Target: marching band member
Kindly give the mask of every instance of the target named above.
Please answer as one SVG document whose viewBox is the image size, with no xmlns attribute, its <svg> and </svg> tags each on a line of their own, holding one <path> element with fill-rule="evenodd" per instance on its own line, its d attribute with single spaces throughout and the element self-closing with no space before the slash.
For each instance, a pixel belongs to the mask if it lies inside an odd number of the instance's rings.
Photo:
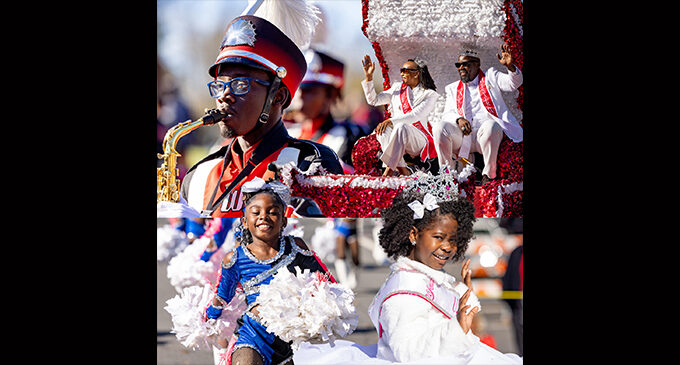
<svg viewBox="0 0 680 365">
<path fill-rule="evenodd" d="M 364 130 L 349 120 L 341 121 L 335 119 L 331 113 L 331 108 L 342 96 L 341 90 L 344 84 L 344 64 L 340 61 L 323 52 L 311 48 L 304 51 L 307 64 L 307 71 L 299 87 L 300 99 L 300 106 L 298 110 L 292 110 L 284 114 L 284 122 L 289 120 L 293 122 L 287 125 L 288 133 L 295 138 L 309 140 L 326 145 L 335 151 L 346 174 L 352 174 L 354 170 L 351 159 L 352 147 L 359 138 L 367 134 Z"/>
<path fill-rule="evenodd" d="M 181 198 L 204 216 L 221 217 L 240 217 L 242 213 L 241 186 L 255 177 L 272 178 L 276 175 L 270 168 L 270 163 L 279 166 L 292 161 L 303 171 L 313 162 L 318 162 L 330 173 L 343 174 L 336 154 L 328 147 L 314 142 L 295 139 L 289 136 L 281 119 L 282 110 L 288 106 L 303 78 L 307 67 L 304 56 L 296 44 L 274 24 L 260 17 L 245 14 L 236 18 L 229 23 L 216 60 L 207 72 L 215 79 L 208 83 L 210 95 L 216 99 L 217 108 L 227 115 L 217 123 L 224 138 L 232 138 L 231 143 L 201 160 L 188 171 L 181 185 Z"/>
</svg>

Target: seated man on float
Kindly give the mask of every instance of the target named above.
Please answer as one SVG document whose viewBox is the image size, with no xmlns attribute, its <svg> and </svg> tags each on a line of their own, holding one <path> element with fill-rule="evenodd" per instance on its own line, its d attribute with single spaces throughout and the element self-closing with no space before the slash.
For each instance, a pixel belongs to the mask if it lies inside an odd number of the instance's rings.
<svg viewBox="0 0 680 365">
<path fill-rule="evenodd" d="M 500 55 L 496 53 L 499 63 L 507 68 L 510 73 L 503 73 L 490 66 L 486 73 L 481 70 L 479 52 L 469 48 L 460 54 L 455 65 L 461 79 L 445 87 L 446 100 L 441 122 L 433 125 L 433 135 L 437 151 L 440 167 L 446 164 L 454 167 L 455 160 L 453 156 L 468 158 L 470 152 L 482 153 L 484 165 L 482 173 L 482 185 L 496 178 L 497 160 L 498 151 L 504 132 L 513 142 L 520 143 L 523 139 L 523 130 L 515 116 L 510 112 L 503 99 L 502 92 L 512 92 L 522 85 L 523 79 L 522 73 L 513 63 L 512 55 L 508 46 L 503 44 Z"/>
</svg>

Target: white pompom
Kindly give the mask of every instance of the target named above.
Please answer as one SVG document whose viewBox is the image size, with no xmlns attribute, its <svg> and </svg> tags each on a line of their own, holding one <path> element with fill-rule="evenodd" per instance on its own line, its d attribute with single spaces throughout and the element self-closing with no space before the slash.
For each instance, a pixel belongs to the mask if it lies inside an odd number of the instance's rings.
<svg viewBox="0 0 680 365">
<path fill-rule="evenodd" d="M 193 350 L 202 349 L 209 349 L 213 346 L 217 346 L 217 339 L 228 339 L 234 332 L 236 325 L 236 320 L 242 315 L 246 308 L 245 297 L 242 290 L 237 292 L 235 296 L 223 310 L 219 318 L 204 320 L 205 310 L 214 298 L 214 290 L 210 285 L 185 287 L 180 294 L 166 301 L 167 305 L 164 309 L 171 315 L 173 326 L 171 332 L 175 334 L 181 344 Z"/>
<path fill-rule="evenodd" d="M 184 249 L 189 243 L 185 233 L 175 228 L 168 224 L 157 228 L 157 261 L 164 262 L 175 256 Z"/>
<path fill-rule="evenodd" d="M 336 338 L 346 336 L 352 333 L 356 328 L 358 320 L 354 304 L 354 293 L 343 285 L 329 282 L 326 276 L 318 272 L 310 272 L 307 268 L 302 273 L 299 267 L 294 267 L 298 275 L 294 275 L 284 267 L 279 269 L 270 283 L 261 287 L 257 300 L 259 313 L 262 322 L 270 333 L 274 333 L 284 341 L 292 341 L 291 347 L 296 351 L 302 342 L 313 340 L 333 343 Z"/>
<path fill-rule="evenodd" d="M 336 254 L 337 244 L 336 244 L 338 233 L 332 220 L 328 220 L 323 226 L 316 227 L 313 235 L 310 241 L 310 247 L 323 262 L 332 262 L 336 260 Z"/>
<path fill-rule="evenodd" d="M 182 251 L 170 260 L 167 269 L 167 276 L 170 280 L 170 284 L 176 289 L 178 293 L 184 288 L 191 286 L 208 284 L 216 282 L 220 271 L 220 263 L 216 260 L 212 260 L 205 262 L 200 259 L 210 240 L 207 236 L 195 240 Z"/>
<path fill-rule="evenodd" d="M 298 219 L 293 218 L 289 218 L 287 222 L 287 226 L 283 229 L 282 235 L 286 236 L 290 235 L 296 237 L 303 238 L 304 234 L 304 227 Z"/>
</svg>

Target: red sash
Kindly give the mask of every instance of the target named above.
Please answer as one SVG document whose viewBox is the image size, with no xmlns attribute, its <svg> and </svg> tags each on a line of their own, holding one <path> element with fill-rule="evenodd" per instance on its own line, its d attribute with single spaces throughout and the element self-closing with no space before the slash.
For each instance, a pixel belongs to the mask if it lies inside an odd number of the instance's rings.
<svg viewBox="0 0 680 365">
<path fill-rule="evenodd" d="M 485 77 L 483 72 L 480 68 L 479 73 L 479 91 L 483 104 L 489 113 L 498 118 L 496 110 L 489 93 L 487 87 L 485 83 Z M 460 116 L 464 116 L 463 101 L 466 88 L 464 83 L 462 81 L 458 83 L 456 98 L 456 103 L 457 111 Z"/>
<path fill-rule="evenodd" d="M 427 145 L 423 149 L 420 154 L 420 158 L 424 161 L 428 159 L 437 158 L 437 153 L 435 147 L 433 138 L 431 132 L 431 127 L 428 121 L 427 130 L 420 121 L 418 121 L 412 125 L 419 130 L 424 134 L 428 141 Z M 400 90 L 400 100 L 402 105 L 402 109 L 405 114 L 412 111 L 410 103 L 408 99 L 407 84 L 403 83 L 402 82 Z"/>
</svg>

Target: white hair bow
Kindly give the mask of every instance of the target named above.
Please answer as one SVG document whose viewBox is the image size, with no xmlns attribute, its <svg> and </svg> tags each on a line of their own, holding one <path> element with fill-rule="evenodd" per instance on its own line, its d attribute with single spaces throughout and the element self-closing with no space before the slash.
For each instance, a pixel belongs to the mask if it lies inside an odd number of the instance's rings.
<svg viewBox="0 0 680 365">
<path fill-rule="evenodd" d="M 423 199 L 423 203 L 417 200 L 415 200 L 407 205 L 414 211 L 413 219 L 421 219 L 424 214 L 424 209 L 426 208 L 431 211 L 439 207 L 436 202 L 436 198 L 432 195 L 428 193 L 426 193 Z"/>
<path fill-rule="evenodd" d="M 287 186 L 277 181 L 273 181 L 267 184 L 263 179 L 259 177 L 255 177 L 255 178 L 243 184 L 241 191 L 245 193 L 250 193 L 254 192 L 268 188 L 272 189 L 283 201 L 286 205 L 290 204 L 290 192 Z"/>
</svg>

